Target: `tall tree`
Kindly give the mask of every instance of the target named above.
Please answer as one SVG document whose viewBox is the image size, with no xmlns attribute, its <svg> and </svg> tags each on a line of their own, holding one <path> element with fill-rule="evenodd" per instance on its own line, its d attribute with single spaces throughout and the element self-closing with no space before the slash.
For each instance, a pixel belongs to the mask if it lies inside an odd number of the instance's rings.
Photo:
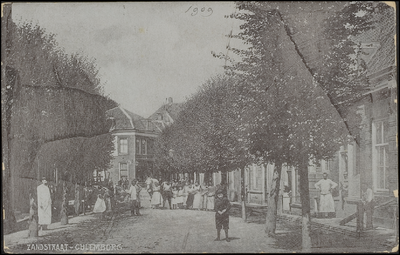
<svg viewBox="0 0 400 255">
<path fill-rule="evenodd" d="M 220 171 L 224 172 L 245 166 L 244 151 L 244 147 L 240 145 L 240 139 L 237 135 L 238 119 L 239 110 L 238 106 L 235 102 L 235 92 L 232 90 L 234 79 L 228 79 L 225 77 L 213 77 L 202 86 L 185 104 L 176 121 L 162 133 L 158 140 L 159 148 L 158 152 L 161 156 L 155 157 L 177 171 L 184 172 L 207 172 L 211 173 Z M 172 148 L 174 158 L 170 159 L 169 152 Z M 159 163 L 158 166 L 162 166 L 163 163 Z"/>
<path fill-rule="evenodd" d="M 289 4 L 253 2 L 238 2 L 240 13 L 231 16 L 242 20 L 246 23 L 241 26 L 242 32 L 235 36 L 251 46 L 247 49 L 231 49 L 241 57 L 241 61 L 235 63 L 227 68 L 227 72 L 242 77 L 243 94 L 246 110 L 251 113 L 245 126 L 251 131 L 247 140 L 252 154 L 256 155 L 262 160 L 276 163 L 280 166 L 282 162 L 299 167 L 303 222 L 303 247 L 308 248 L 311 244 L 309 236 L 309 218 L 310 208 L 309 204 L 307 163 L 309 159 L 317 160 L 329 158 L 337 150 L 338 146 L 346 141 L 348 131 L 353 134 L 345 117 L 343 105 L 356 99 L 362 92 L 365 79 L 360 76 L 360 70 L 354 69 L 354 60 L 351 56 L 355 49 L 349 40 L 348 34 L 355 34 L 368 29 L 370 25 L 368 11 L 372 5 L 358 2 L 351 3 L 338 14 L 340 18 L 347 17 L 340 24 L 338 19 L 328 20 L 326 31 L 333 26 L 343 27 L 341 36 L 331 44 L 321 45 L 322 56 L 330 50 L 334 53 L 325 55 L 327 69 L 317 67 L 319 58 L 311 58 L 320 53 L 303 50 L 297 41 L 301 32 L 311 33 L 295 22 L 302 15 L 299 9 L 304 13 L 313 11 L 310 5 L 303 6 L 299 3 Z M 275 184 L 269 202 L 275 201 L 269 208 L 276 210 L 276 197 L 280 172 L 278 167 L 274 178 Z M 275 220 L 276 212 L 270 210 L 267 220 L 267 233 L 273 233 L 275 229 Z M 320 32 L 314 39 L 319 40 L 328 34 Z M 268 94 L 274 95 L 277 100 L 268 98 Z M 335 81 L 334 86 L 328 86 L 333 78 Z M 335 67 L 335 73 L 329 73 L 331 67 Z M 309 26 L 316 25 L 311 21 Z M 365 14 L 360 16 L 360 12 Z"/>
<path fill-rule="evenodd" d="M 109 129 L 105 114 L 105 111 L 115 106 L 114 102 L 103 95 L 97 69 L 93 61 L 79 55 L 68 55 L 57 47 L 54 35 L 48 34 L 40 27 L 27 23 L 17 26 L 9 19 L 8 24 L 9 42 L 6 49 L 7 53 L 6 59 L 7 65 L 6 69 L 10 70 L 6 86 L 9 95 L 3 108 L 7 113 L 6 123 L 8 127 L 7 132 L 7 141 L 8 164 L 4 172 L 9 180 L 6 186 L 11 212 L 15 209 L 14 204 L 16 195 L 26 194 L 22 191 L 11 193 L 15 186 L 13 183 L 19 178 L 38 179 L 35 162 L 40 158 L 47 163 L 40 166 L 43 174 L 50 174 L 55 170 L 50 168 L 56 163 L 62 166 L 61 157 L 73 151 L 73 146 L 68 140 L 75 138 L 92 138 L 109 133 Z M 102 149 L 90 156 L 103 157 L 104 160 L 91 159 L 91 167 L 106 167 L 105 160 L 109 159 L 109 154 L 113 145 L 110 139 L 93 139 L 88 144 Z M 75 161 L 73 171 L 78 174 L 83 170 L 92 171 L 86 164 L 89 160 Z M 58 141 L 53 146 L 68 149 L 55 154 L 57 150 L 52 150 L 46 155 L 39 155 L 39 151 L 48 145 Z M 82 145 L 81 150 L 77 155 L 86 155 Z"/>
</svg>

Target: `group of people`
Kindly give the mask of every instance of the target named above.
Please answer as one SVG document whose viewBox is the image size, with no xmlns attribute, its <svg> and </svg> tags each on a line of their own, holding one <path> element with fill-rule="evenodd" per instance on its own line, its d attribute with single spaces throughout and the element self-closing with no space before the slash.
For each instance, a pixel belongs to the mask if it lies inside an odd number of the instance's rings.
<svg viewBox="0 0 400 255">
<path fill-rule="evenodd" d="M 339 185 L 327 177 L 329 173 L 325 172 L 323 174 L 323 178 L 315 184 L 315 188 L 320 192 L 319 206 L 318 210 L 322 215 L 320 216 L 327 217 L 335 213 L 335 207 L 334 200 L 332 194 L 333 190 Z M 361 201 L 363 204 L 363 209 L 366 215 L 366 229 L 372 229 L 373 227 L 372 218 L 375 205 L 374 202 L 374 195 L 372 190 L 367 184 L 363 183 L 362 186 L 362 192 Z M 344 209 L 344 205 L 349 194 L 348 189 L 348 174 L 346 171 L 343 175 L 343 179 L 340 183 L 340 187 L 342 203 L 341 205 L 343 211 Z"/>
<path fill-rule="evenodd" d="M 227 185 L 222 183 L 214 186 L 210 183 L 201 185 L 197 182 L 187 180 L 177 181 L 175 180 L 171 182 L 167 181 L 160 182 L 156 179 L 150 177 L 146 180 L 147 190 L 151 197 L 151 209 L 159 208 L 160 206 L 165 207 L 166 202 L 170 209 L 184 209 L 207 210 L 215 211 L 215 221 L 217 232 L 217 237 L 214 241 L 220 241 L 220 233 L 222 229 L 224 229 L 226 242 L 230 242 L 228 233 L 229 225 L 229 212 L 231 205 L 227 197 Z"/>
<path fill-rule="evenodd" d="M 141 216 L 140 212 L 139 211 L 141 206 L 140 203 L 140 193 L 142 189 L 142 187 L 137 183 L 139 182 L 135 179 L 131 181 L 130 185 L 126 184 L 126 180 L 120 180 L 116 186 L 115 189 L 115 197 L 116 205 L 121 204 L 129 204 L 131 215 Z"/>
<path fill-rule="evenodd" d="M 151 204 L 152 208 L 157 208 L 162 204 L 168 203 L 170 209 L 184 209 L 210 210 L 215 211 L 215 220 L 217 232 L 216 242 L 220 240 L 220 232 L 223 227 L 226 239 L 229 243 L 228 231 L 229 227 L 229 211 L 231 206 L 227 196 L 227 190 L 226 185 L 222 184 L 214 186 L 210 183 L 207 185 L 199 185 L 199 183 L 185 180 L 181 181 L 165 181 L 161 183 L 155 179 L 149 178 L 146 182 L 148 191 L 151 196 Z M 128 202 L 130 206 L 131 215 L 141 215 L 139 211 L 140 207 L 140 193 L 142 189 L 137 180 L 132 180 L 131 184 L 127 190 L 127 184 L 120 181 L 115 188 L 115 193 L 106 187 L 98 187 L 97 198 L 93 210 L 94 213 L 102 213 L 112 211 L 111 199 L 113 195 L 117 203 L 124 203 Z M 51 222 L 51 206 L 52 202 L 46 178 L 42 177 L 42 184 L 37 187 L 38 203 L 38 223 L 44 230 Z"/>
<path fill-rule="evenodd" d="M 186 180 L 176 181 L 178 180 L 160 182 L 156 179 L 149 178 L 146 182 L 148 191 L 151 197 L 151 208 L 169 207 L 169 209 L 185 209 L 208 210 L 214 210 L 215 196 L 216 190 L 221 185 L 214 186 L 210 183 L 201 185 L 197 182 Z"/>
</svg>

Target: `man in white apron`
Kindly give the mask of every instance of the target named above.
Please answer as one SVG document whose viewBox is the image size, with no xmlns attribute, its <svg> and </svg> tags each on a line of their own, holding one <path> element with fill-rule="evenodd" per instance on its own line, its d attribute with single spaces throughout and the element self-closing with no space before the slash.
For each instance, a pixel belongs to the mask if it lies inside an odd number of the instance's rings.
<svg viewBox="0 0 400 255">
<path fill-rule="evenodd" d="M 315 184 L 315 188 L 320 191 L 320 201 L 319 212 L 324 214 L 325 217 L 328 217 L 329 213 L 333 213 L 335 212 L 335 208 L 334 201 L 332 196 L 331 191 L 339 185 L 326 177 L 329 175 L 325 172 L 323 174 L 323 179 L 319 181 Z"/>
<path fill-rule="evenodd" d="M 37 187 L 38 205 L 38 217 L 39 219 L 38 224 L 42 227 L 42 231 L 47 229 L 47 225 L 51 224 L 52 213 L 51 210 L 51 198 L 50 191 L 47 185 L 47 181 L 45 177 L 43 177 L 42 180 L 42 184 Z"/>
</svg>

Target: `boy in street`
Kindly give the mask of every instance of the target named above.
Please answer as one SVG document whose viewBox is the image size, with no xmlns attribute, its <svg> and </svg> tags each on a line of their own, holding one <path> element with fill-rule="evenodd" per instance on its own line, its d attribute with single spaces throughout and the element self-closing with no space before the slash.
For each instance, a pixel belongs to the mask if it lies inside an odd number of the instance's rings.
<svg viewBox="0 0 400 255">
<path fill-rule="evenodd" d="M 216 198 L 214 207 L 216 212 L 215 217 L 216 226 L 217 232 L 217 237 L 214 241 L 220 241 L 220 233 L 222 228 L 224 229 L 227 242 L 231 242 L 230 241 L 228 234 L 229 224 L 229 211 L 231 206 L 229 201 L 228 198 L 223 195 L 223 191 L 224 190 L 220 189 L 216 191 Z"/>
<path fill-rule="evenodd" d="M 138 202 L 138 198 L 140 190 L 138 192 L 137 184 L 136 186 L 137 182 L 136 180 L 132 180 L 132 185 L 131 185 L 129 190 L 128 191 L 128 195 L 130 196 L 131 208 L 131 213 L 132 217 L 134 215 L 140 216 Z M 135 213 L 136 210 L 136 215 Z"/>
</svg>

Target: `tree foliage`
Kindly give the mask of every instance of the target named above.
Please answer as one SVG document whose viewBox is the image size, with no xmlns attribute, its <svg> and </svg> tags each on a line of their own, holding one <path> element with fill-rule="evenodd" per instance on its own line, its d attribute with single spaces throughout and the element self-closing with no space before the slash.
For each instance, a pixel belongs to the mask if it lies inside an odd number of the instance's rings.
<svg viewBox="0 0 400 255">
<path fill-rule="evenodd" d="M 206 172 L 227 171 L 242 167 L 246 164 L 246 153 L 241 141 L 238 131 L 238 116 L 240 110 L 237 103 L 237 93 L 232 89 L 236 79 L 221 76 L 217 76 L 210 79 L 186 102 L 177 119 L 172 125 L 164 130 L 158 139 L 155 148 L 158 148 L 156 154 L 158 168 L 167 168 L 172 171 L 185 172 Z"/>
<path fill-rule="evenodd" d="M 332 157 L 342 144 L 348 142 L 348 135 L 355 136 L 359 121 L 355 120 L 350 124 L 347 118 L 351 112 L 349 106 L 361 97 L 368 87 L 364 65 L 358 65 L 357 48 L 350 38 L 371 28 L 373 3 L 351 2 L 333 16 L 324 18 L 322 32 L 315 34 L 306 42 L 299 43 L 300 33 L 310 33 L 308 28 L 293 22 L 299 14 L 298 10 L 305 12 L 297 3 L 285 5 L 285 4 L 261 2 L 237 2 L 239 13 L 230 16 L 245 21 L 239 34 L 235 36 L 250 46 L 246 49 L 231 49 L 241 57 L 241 61 L 232 63 L 227 69 L 227 73 L 241 77 L 240 87 L 244 112 L 247 117 L 241 124 L 247 134 L 246 145 L 251 153 L 263 162 L 284 163 L 300 168 L 300 185 L 303 217 L 308 219 L 302 222 L 308 222 L 310 210 L 308 190 L 308 181 L 307 164 L 309 159 L 316 161 Z M 315 39 L 327 42 L 319 47 L 319 52 L 307 50 L 307 45 L 316 45 Z M 303 227 L 304 233 L 303 240 L 306 247 L 310 244 L 308 236 L 309 224 L 305 223 Z M 224 58 L 226 56 L 220 55 L 216 57 Z M 316 24 L 309 22 L 311 27 Z M 307 11 L 313 11 L 312 6 Z"/>
<path fill-rule="evenodd" d="M 48 33 L 42 28 L 29 22 L 25 22 L 18 26 L 11 22 L 9 34 L 12 42 L 8 50 L 7 59 L 8 64 L 20 72 L 21 83 L 25 85 L 46 86 L 58 86 L 74 88 L 78 88 L 90 93 L 102 95 L 103 89 L 98 73 L 98 69 L 94 59 L 90 59 L 86 56 L 78 54 L 67 54 L 64 50 L 59 48 L 54 34 Z"/>
<path fill-rule="evenodd" d="M 10 206 L 15 205 L 11 210 L 26 210 L 27 201 L 20 199 L 11 202 L 12 198 L 28 198 L 29 187 L 19 187 L 29 179 L 38 180 L 44 175 L 51 181 L 55 181 L 56 171 L 58 178 L 82 184 L 92 176 L 93 170 L 99 169 L 103 170 L 108 168 L 110 162 L 113 145 L 112 138 L 109 133 L 109 125 L 105 114 L 106 110 L 116 106 L 115 102 L 103 95 L 102 88 L 94 60 L 89 60 L 87 57 L 75 54 L 69 55 L 59 48 L 53 34 L 48 34 L 40 26 L 27 23 L 18 26 L 8 20 L 7 32 L 6 59 L 6 85 L 2 86 L 2 91 L 6 97 L 2 106 L 5 113 L 2 117 L 7 126 L 5 134 L 8 151 L 3 155 L 8 163 L 3 175 L 7 177 L 5 189 Z M 34 181 L 28 185 L 37 185 Z M 13 186 L 9 185 L 14 182 Z"/>
</svg>

